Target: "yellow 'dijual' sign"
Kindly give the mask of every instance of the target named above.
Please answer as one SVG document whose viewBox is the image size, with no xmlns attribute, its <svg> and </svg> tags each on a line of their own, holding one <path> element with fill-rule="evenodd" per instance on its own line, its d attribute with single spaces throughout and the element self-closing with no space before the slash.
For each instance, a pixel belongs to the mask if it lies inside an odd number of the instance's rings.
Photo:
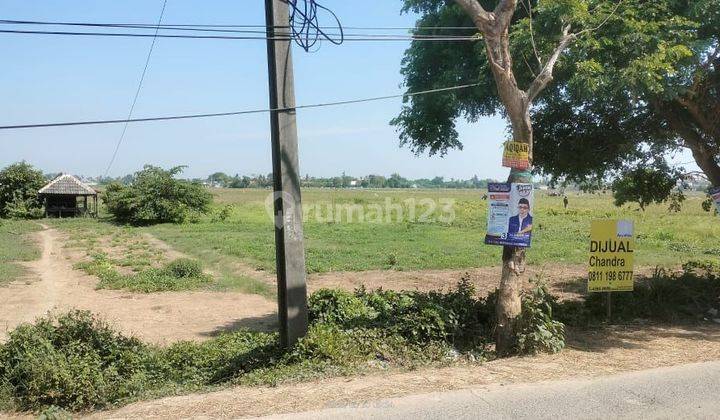
<svg viewBox="0 0 720 420">
<path fill-rule="evenodd" d="M 632 220 L 594 220 L 591 225 L 591 236 L 589 266 L 589 273 L 588 292 L 602 292 L 633 291 L 633 276 L 635 241 L 634 236 L 634 225 Z"/>
</svg>

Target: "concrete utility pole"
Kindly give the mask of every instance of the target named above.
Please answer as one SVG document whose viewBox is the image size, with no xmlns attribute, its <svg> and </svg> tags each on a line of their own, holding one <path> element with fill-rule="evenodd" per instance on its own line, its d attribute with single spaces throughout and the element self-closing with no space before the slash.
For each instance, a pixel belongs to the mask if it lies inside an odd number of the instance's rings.
<svg viewBox="0 0 720 420">
<path fill-rule="evenodd" d="M 306 276 L 302 220 L 302 215 L 296 119 L 294 82 L 289 23 L 289 8 L 287 0 L 265 0 L 266 8 L 267 41 L 270 96 L 270 109 L 290 109 L 271 112 L 272 158 L 273 165 L 275 232 L 279 317 L 281 344 L 286 347 L 290 347 L 307 334 L 308 325 Z"/>
</svg>

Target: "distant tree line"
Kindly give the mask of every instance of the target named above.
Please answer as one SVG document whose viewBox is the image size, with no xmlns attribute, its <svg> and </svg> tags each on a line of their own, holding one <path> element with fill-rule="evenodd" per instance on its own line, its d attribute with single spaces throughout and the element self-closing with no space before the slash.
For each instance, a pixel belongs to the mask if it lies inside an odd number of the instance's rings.
<svg viewBox="0 0 720 420">
<path fill-rule="evenodd" d="M 466 180 L 452 179 L 447 180 L 443 177 L 408 179 L 396 173 L 386 176 L 372 174 L 360 177 L 347 176 L 344 172 L 342 175 L 333 177 L 313 177 L 306 175 L 302 180 L 302 186 L 308 188 L 430 188 L 482 189 L 487 187 L 488 182 L 496 182 L 489 179 L 480 179 L 476 176 Z M 265 175 L 243 176 L 237 175 L 231 176 L 221 172 L 216 172 L 203 181 L 207 186 L 222 188 L 272 188 L 273 180 L 272 174 Z"/>
</svg>

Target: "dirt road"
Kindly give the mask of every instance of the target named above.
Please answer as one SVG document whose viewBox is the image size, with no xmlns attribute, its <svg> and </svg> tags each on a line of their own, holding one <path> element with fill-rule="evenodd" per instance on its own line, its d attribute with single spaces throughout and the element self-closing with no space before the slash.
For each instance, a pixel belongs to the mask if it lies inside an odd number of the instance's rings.
<svg viewBox="0 0 720 420">
<path fill-rule="evenodd" d="M 73 268 L 64 248 L 61 233 L 44 226 L 44 230 L 36 233 L 38 245 L 42 248 L 42 259 L 26 264 L 36 281 L 18 281 L 0 289 L 0 340 L 6 339 L 7 333 L 21 323 L 30 322 L 50 311 L 65 311 L 73 308 L 92 311 L 110 322 L 126 333 L 135 335 L 147 341 L 159 344 L 165 344 L 180 340 L 201 340 L 210 338 L 220 332 L 241 327 L 266 330 L 274 327 L 276 316 L 276 304 L 264 297 L 239 293 L 191 292 L 169 292 L 145 294 L 106 290 L 96 290 L 97 279 Z"/>
</svg>

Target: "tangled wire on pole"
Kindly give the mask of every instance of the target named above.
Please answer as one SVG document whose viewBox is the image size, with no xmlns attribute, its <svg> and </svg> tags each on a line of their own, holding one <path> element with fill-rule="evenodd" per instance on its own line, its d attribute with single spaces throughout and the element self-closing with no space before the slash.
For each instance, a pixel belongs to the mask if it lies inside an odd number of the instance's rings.
<svg viewBox="0 0 720 420">
<path fill-rule="evenodd" d="M 297 44 L 307 52 L 319 42 L 323 39 L 329 41 L 336 45 L 341 45 L 344 41 L 344 34 L 342 26 L 339 19 L 336 14 L 326 7 L 321 5 L 315 0 L 286 0 L 291 8 L 289 23 L 289 27 L 293 38 Z M 329 34 L 322 29 L 319 24 L 319 11 L 326 11 L 335 21 L 340 34 Z"/>
</svg>

